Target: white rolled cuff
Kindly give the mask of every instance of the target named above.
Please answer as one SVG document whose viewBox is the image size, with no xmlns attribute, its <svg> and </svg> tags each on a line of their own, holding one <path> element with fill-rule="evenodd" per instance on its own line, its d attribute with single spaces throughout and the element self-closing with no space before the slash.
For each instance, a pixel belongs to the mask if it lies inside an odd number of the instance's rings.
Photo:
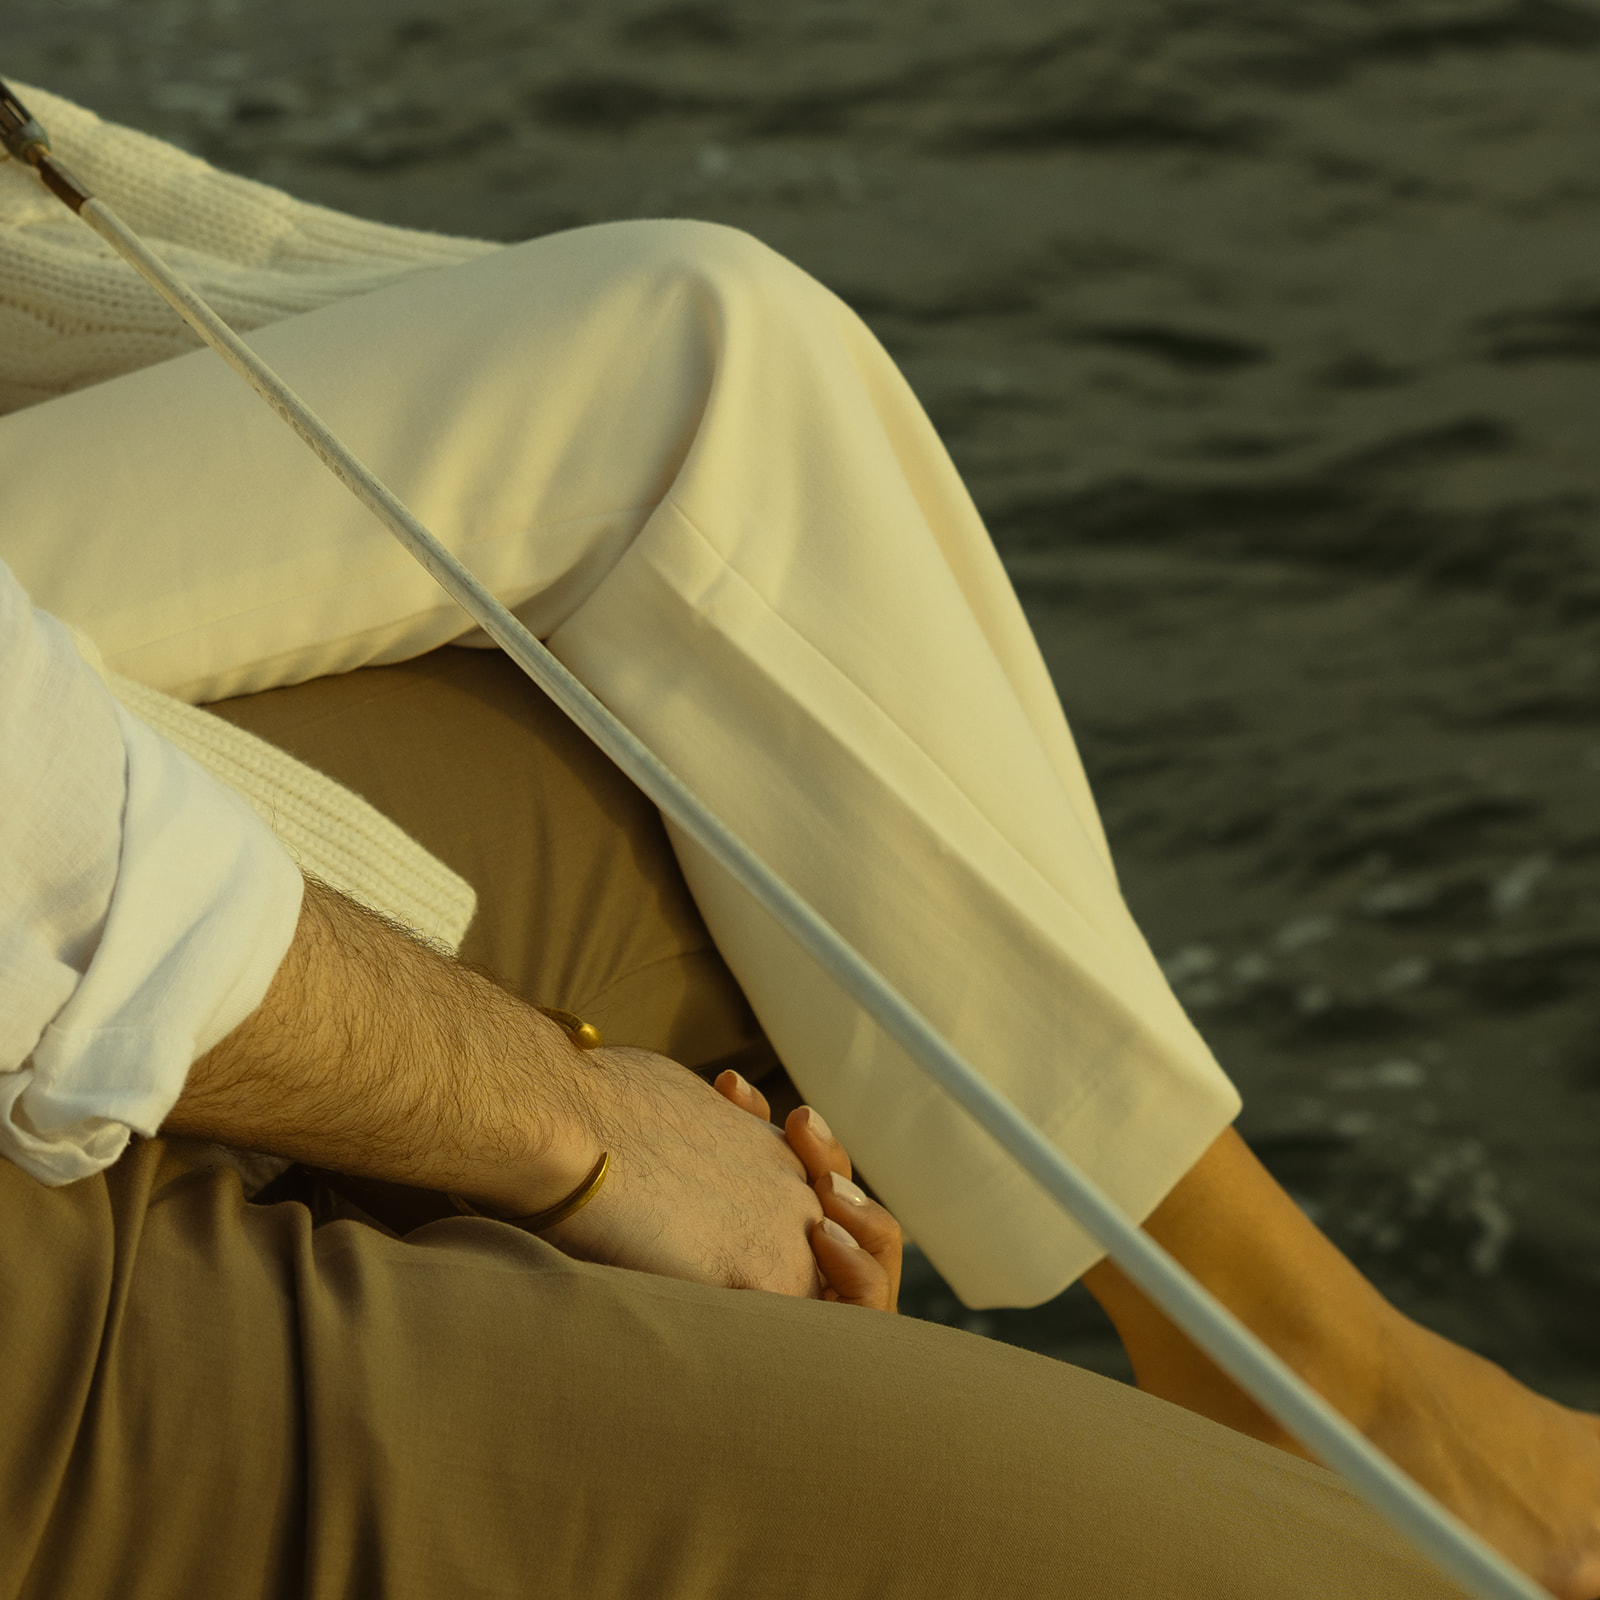
<svg viewBox="0 0 1600 1600">
<path fill-rule="evenodd" d="M 128 750 L 123 849 L 103 936 L 83 977 L 22 1067 L 0 1078 L 0 1151 L 49 1186 L 64 1185 L 103 1170 L 119 1158 L 133 1131 L 153 1138 L 181 1095 L 192 1063 L 228 1035 L 260 1005 L 296 934 L 305 878 L 284 845 L 246 801 L 119 703 L 115 709 Z"/>
</svg>

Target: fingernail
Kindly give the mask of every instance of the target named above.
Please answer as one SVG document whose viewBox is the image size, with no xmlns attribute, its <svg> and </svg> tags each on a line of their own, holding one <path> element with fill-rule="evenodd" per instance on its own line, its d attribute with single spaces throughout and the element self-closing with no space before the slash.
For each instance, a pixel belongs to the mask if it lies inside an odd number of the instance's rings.
<svg viewBox="0 0 1600 1600">
<path fill-rule="evenodd" d="M 859 1244 L 845 1229 L 831 1219 L 824 1219 L 822 1226 L 824 1231 L 838 1243 L 851 1246 L 858 1249 L 862 1248 Z"/>
<path fill-rule="evenodd" d="M 831 1139 L 831 1132 L 826 1122 L 814 1108 L 807 1107 L 808 1129 L 814 1136 L 821 1140 L 826 1141 Z"/>
<path fill-rule="evenodd" d="M 747 1095 L 750 1090 L 750 1084 L 735 1070 L 729 1068 L 735 1081 L 735 1089 L 741 1095 Z"/>
<path fill-rule="evenodd" d="M 865 1206 L 868 1200 L 864 1192 L 850 1180 L 834 1172 L 829 1174 L 833 1193 L 839 1198 L 855 1206 Z"/>
</svg>

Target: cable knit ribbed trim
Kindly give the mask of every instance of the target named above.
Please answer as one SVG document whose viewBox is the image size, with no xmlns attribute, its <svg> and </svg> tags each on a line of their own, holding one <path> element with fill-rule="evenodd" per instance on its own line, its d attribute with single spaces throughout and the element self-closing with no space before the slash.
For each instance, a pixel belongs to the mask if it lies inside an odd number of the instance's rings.
<svg viewBox="0 0 1600 1600">
<path fill-rule="evenodd" d="M 270 826 L 301 869 L 362 904 L 405 924 L 411 931 L 451 956 L 457 952 L 477 905 L 474 888 L 360 796 L 269 743 L 202 708 L 190 706 L 119 674 L 107 673 L 107 685 L 118 700 L 244 798 Z"/>
<path fill-rule="evenodd" d="M 106 669 L 91 638 L 68 624 L 80 652 L 120 702 L 248 802 L 270 827 L 301 868 L 352 899 L 396 920 L 448 955 L 455 955 L 476 910 L 477 896 L 471 885 L 360 796 L 263 739 L 200 707 L 190 706 L 141 683 Z"/>
</svg>

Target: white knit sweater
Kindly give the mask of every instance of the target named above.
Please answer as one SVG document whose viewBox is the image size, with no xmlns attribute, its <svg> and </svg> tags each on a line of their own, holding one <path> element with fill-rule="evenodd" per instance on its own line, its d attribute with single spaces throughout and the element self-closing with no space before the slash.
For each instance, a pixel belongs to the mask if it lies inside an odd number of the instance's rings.
<svg viewBox="0 0 1600 1600">
<path fill-rule="evenodd" d="M 246 331 L 429 270 L 477 258 L 504 246 L 369 222 L 299 200 L 259 182 L 224 172 L 163 141 L 114 123 L 43 89 L 11 78 L 10 86 L 39 121 L 61 162 L 145 240 L 238 331 Z M 32 169 L 9 159 L 0 163 L 0 415 L 202 347 L 202 341 L 110 247 L 45 189 Z M 220 717 L 105 669 L 92 639 L 74 627 L 80 650 L 122 703 L 249 801 L 303 869 L 455 954 L 477 907 L 473 887 L 358 795 Z M 182 1140 L 189 1155 L 237 1168 L 250 1195 L 290 1164 L 281 1159 Z"/>
<path fill-rule="evenodd" d="M 94 113 L 34 85 L 6 80 L 39 121 L 62 163 L 164 258 L 237 331 L 248 331 L 396 281 L 411 274 L 478 258 L 504 245 L 372 223 L 305 202 L 252 179 L 226 173 L 158 138 L 100 119 Z M 202 342 L 140 276 L 41 183 L 31 167 L 0 159 L 0 414 L 202 347 Z"/>
</svg>

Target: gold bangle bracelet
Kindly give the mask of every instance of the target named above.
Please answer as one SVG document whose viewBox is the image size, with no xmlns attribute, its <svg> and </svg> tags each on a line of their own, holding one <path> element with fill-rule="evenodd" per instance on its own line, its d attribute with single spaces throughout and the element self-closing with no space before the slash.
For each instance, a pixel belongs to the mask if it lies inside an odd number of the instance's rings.
<svg viewBox="0 0 1600 1600">
<path fill-rule="evenodd" d="M 565 1220 L 585 1205 L 601 1187 L 609 1166 L 609 1153 L 605 1152 L 584 1181 L 570 1196 L 545 1210 L 520 1217 L 503 1217 L 475 1208 L 461 1196 L 451 1193 L 448 1197 L 460 1213 L 501 1221 L 528 1231 L 538 1231 Z"/>
<path fill-rule="evenodd" d="M 595 1166 L 581 1184 L 565 1199 L 546 1209 L 520 1217 L 504 1217 L 480 1210 L 455 1192 L 447 1195 L 459 1213 L 501 1221 L 528 1231 L 538 1231 L 552 1226 L 576 1213 L 599 1191 L 609 1168 L 609 1152 L 603 1152 Z M 535 1006 L 538 1010 L 566 1029 L 573 1043 L 581 1049 L 589 1050 L 599 1047 L 603 1040 L 598 1030 L 572 1013 L 558 1008 Z"/>
</svg>

